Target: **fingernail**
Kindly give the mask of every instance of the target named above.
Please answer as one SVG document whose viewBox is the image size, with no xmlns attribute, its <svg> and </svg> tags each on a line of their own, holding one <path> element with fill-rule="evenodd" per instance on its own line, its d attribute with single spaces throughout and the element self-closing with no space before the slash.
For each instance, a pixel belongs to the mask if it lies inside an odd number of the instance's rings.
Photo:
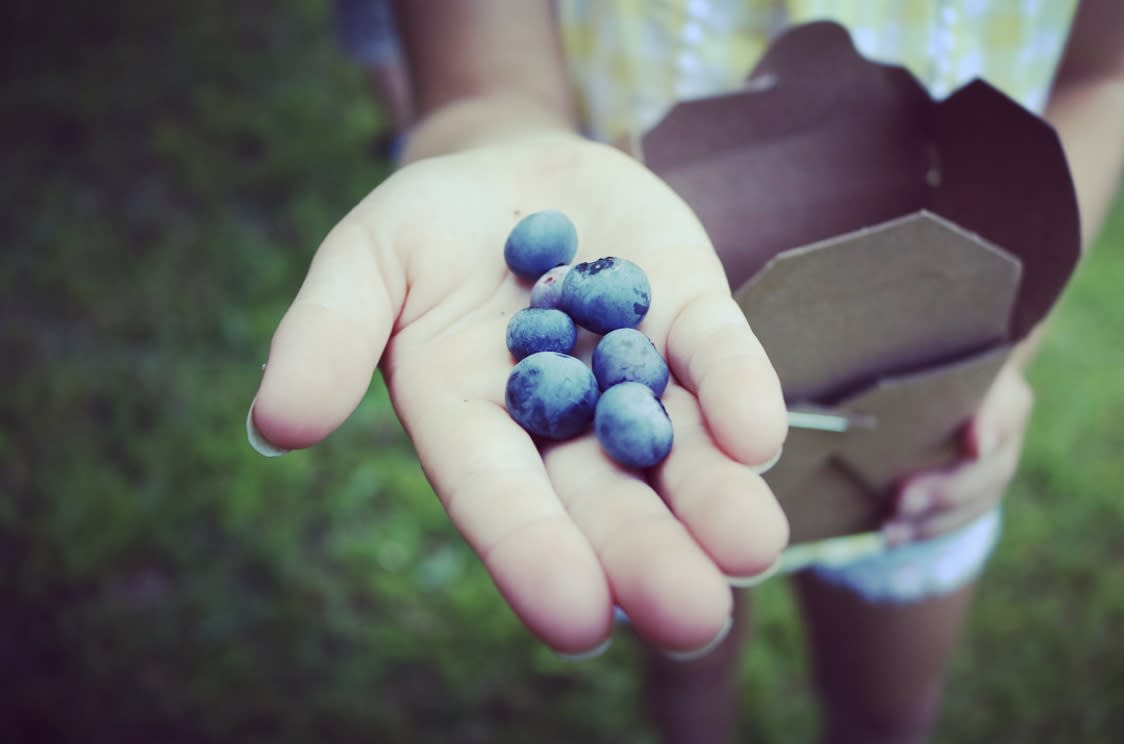
<svg viewBox="0 0 1124 744">
<path fill-rule="evenodd" d="M 285 454 L 291 450 L 279 448 L 267 441 L 259 431 L 254 423 L 253 418 L 254 406 L 256 402 L 256 398 L 252 402 L 246 420 L 247 439 L 252 448 L 260 454 L 266 457 L 277 457 Z"/>
<path fill-rule="evenodd" d="M 663 652 L 666 657 L 674 661 L 684 662 L 693 661 L 705 657 L 724 641 L 731 629 L 733 624 L 733 618 L 731 615 L 726 621 L 715 638 L 699 649 L 687 651 L 678 651 L 664 650 Z"/>
<path fill-rule="evenodd" d="M 589 651 L 574 653 L 557 653 L 558 657 L 566 661 L 577 662 L 592 659 L 603 655 L 611 646 L 614 638 L 610 635 L 604 642 Z"/>
<path fill-rule="evenodd" d="M 770 566 L 763 571 L 757 574 L 749 576 L 725 576 L 729 585 L 735 588 L 746 588 L 756 586 L 763 583 L 774 576 L 777 572 L 781 564 L 781 558 L 779 555 Z"/>
<path fill-rule="evenodd" d="M 901 545 L 910 542 L 913 538 L 915 531 L 913 526 L 908 524 L 897 522 L 886 524 L 882 529 L 882 533 L 888 545 L 893 546 Z"/>
<path fill-rule="evenodd" d="M 930 494 L 922 485 L 915 484 L 908 487 L 903 494 L 899 503 L 899 510 L 903 515 L 912 516 L 916 516 L 929 509 L 932 504 L 932 498 Z"/>
<path fill-rule="evenodd" d="M 753 472 L 759 475 L 763 475 L 775 466 L 780 459 L 783 453 L 783 448 L 780 448 L 772 458 L 764 463 L 749 467 Z"/>
</svg>

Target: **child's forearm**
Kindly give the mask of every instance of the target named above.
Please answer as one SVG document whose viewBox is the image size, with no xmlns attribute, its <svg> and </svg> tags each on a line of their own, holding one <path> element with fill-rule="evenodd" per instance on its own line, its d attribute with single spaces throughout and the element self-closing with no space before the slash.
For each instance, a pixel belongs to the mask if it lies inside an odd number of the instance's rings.
<svg viewBox="0 0 1124 744">
<path fill-rule="evenodd" d="M 1057 131 L 1068 159 L 1077 195 L 1083 244 L 1086 248 L 1096 237 L 1110 208 L 1124 169 L 1124 4 L 1116 0 L 1084 0 L 1080 5 L 1045 116 Z"/>
<path fill-rule="evenodd" d="M 516 3 L 499 0 L 408 0 L 396 4 L 397 19 L 408 60 L 414 95 L 422 118 L 412 134 L 405 159 L 409 161 L 471 147 L 506 137 L 535 133 L 574 131 L 574 116 L 565 67 L 550 0 L 527 0 Z"/>
<path fill-rule="evenodd" d="M 476 95 L 451 102 L 422 119 L 411 132 L 403 159 L 403 164 L 429 157 L 446 154 L 517 137 L 552 134 L 575 134 L 575 128 L 564 118 L 560 117 L 553 111 L 518 95 Z"/>
<path fill-rule="evenodd" d="M 1082 248 L 1086 251 L 1096 238 L 1111 206 L 1124 168 L 1124 71 L 1117 77 L 1093 77 L 1084 79 L 1063 70 L 1044 116 L 1057 131 L 1065 151 L 1074 183 L 1080 217 Z M 1015 348 L 1011 361 L 1023 368 L 1036 354 L 1045 334 L 1044 322 Z M 1124 50 L 1124 37 L 1120 47 Z M 1119 7 L 1124 10 L 1124 2 Z"/>
<path fill-rule="evenodd" d="M 1080 216 L 1083 249 L 1087 249 L 1096 238 L 1111 206 L 1124 169 L 1124 4 L 1116 0 L 1084 0 L 1075 19 L 1064 58 L 1044 116 L 1057 131 L 1067 157 L 1074 182 Z M 1025 366 L 1036 352 L 1044 335 L 1044 327 L 1040 326 L 1016 347 L 1012 359 L 1018 366 Z"/>
<path fill-rule="evenodd" d="M 1073 82 L 1057 89 L 1045 116 L 1058 132 L 1068 159 L 1078 199 L 1083 248 L 1087 248 L 1096 237 L 1110 208 L 1119 183 L 1124 157 L 1124 76 L 1117 79 L 1097 79 Z"/>
</svg>

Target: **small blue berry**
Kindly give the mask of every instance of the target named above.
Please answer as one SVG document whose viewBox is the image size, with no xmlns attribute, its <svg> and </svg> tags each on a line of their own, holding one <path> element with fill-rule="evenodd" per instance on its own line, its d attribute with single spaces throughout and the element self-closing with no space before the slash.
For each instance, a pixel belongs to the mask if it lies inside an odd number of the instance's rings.
<svg viewBox="0 0 1124 744">
<path fill-rule="evenodd" d="M 626 259 L 611 257 L 604 257 L 592 262 L 578 263 L 564 278 L 562 290 L 562 308 L 581 326 L 595 333 L 604 334 L 619 328 L 636 327 L 647 314 L 651 301 L 651 289 L 645 273 L 638 265 Z"/>
<path fill-rule="evenodd" d="M 563 281 L 566 274 L 571 270 L 572 266 L 568 265 L 557 266 L 551 269 L 538 278 L 531 289 L 530 300 L 530 306 L 537 308 L 550 308 L 561 309 L 561 293 Z"/>
<path fill-rule="evenodd" d="M 527 357 L 515 365 L 508 378 L 505 394 L 505 402 L 508 412 L 517 423 L 530 433 L 547 439 L 560 440 L 571 438 L 588 430 L 600 395 L 596 380 L 587 365 L 574 357 L 552 352 L 540 352 Z"/>
<path fill-rule="evenodd" d="M 505 261 L 514 274 L 522 278 L 533 281 L 552 268 L 570 263 L 576 255 L 578 239 L 575 227 L 566 215 L 556 210 L 547 210 L 530 214 L 518 222 L 507 238 L 504 249 Z"/>
<path fill-rule="evenodd" d="M 577 337 L 577 329 L 572 319 L 565 313 L 560 310 L 547 308 L 525 308 L 513 314 L 508 323 L 506 341 L 508 349 L 517 360 L 538 352 L 550 351 L 568 354 L 573 350 Z"/>
<path fill-rule="evenodd" d="M 673 441 L 672 423 L 661 402 L 646 385 L 636 382 L 624 382 L 609 388 L 601 394 L 595 410 L 594 429 L 604 451 L 615 461 L 627 467 L 639 469 L 649 468 L 663 461 L 670 452 Z"/>
<path fill-rule="evenodd" d="M 668 383 L 670 374 L 667 364 L 651 340 L 640 331 L 630 328 L 613 330 L 601 338 L 592 355 L 592 368 L 602 391 L 622 382 L 639 382 L 649 387 L 656 396 L 662 395 Z"/>
</svg>

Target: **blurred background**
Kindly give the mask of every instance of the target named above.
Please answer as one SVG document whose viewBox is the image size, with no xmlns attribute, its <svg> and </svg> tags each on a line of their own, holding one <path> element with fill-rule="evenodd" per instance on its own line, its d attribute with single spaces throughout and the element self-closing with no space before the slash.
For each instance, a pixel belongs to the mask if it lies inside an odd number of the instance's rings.
<svg viewBox="0 0 1124 744">
<path fill-rule="evenodd" d="M 0 740 L 7 742 L 310 742 L 642 742 L 655 740 L 641 712 L 636 645 L 624 629 L 606 657 L 580 664 L 561 662 L 520 628 L 431 495 L 378 380 L 355 417 L 319 448 L 269 462 L 247 447 L 243 425 L 273 330 L 323 234 L 389 171 L 374 144 L 384 124 L 361 72 L 336 48 L 327 0 L 30 3 L 20 0 L 0 11 L 3 171 L 0 177 L 0 356 Z M 1124 403 L 1124 303 L 1124 208 L 1120 208 L 1064 299 L 1048 342 L 1030 373 L 1040 396 L 1019 479 L 1008 499 L 1006 534 L 982 584 L 968 637 L 956 658 L 938 742 L 1108 742 L 1124 731 Z M 782 580 L 756 590 L 757 644 L 743 657 L 745 741 L 808 742 L 814 727 L 800 628 Z"/>
</svg>

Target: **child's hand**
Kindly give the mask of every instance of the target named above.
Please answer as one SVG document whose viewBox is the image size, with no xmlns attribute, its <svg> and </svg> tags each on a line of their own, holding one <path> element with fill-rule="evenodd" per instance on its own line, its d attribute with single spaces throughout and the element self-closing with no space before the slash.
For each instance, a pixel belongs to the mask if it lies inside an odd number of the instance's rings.
<svg viewBox="0 0 1124 744">
<path fill-rule="evenodd" d="M 1009 362 L 1002 370 L 986 396 L 977 414 L 965 429 L 964 440 L 965 459 L 950 468 L 918 474 L 905 481 L 898 495 L 896 512 L 883 529 L 890 542 L 896 544 L 933 537 L 963 526 L 995 507 L 1015 474 L 1033 402 L 1033 394 L 1018 364 Z"/>
<path fill-rule="evenodd" d="M 761 479 L 748 466 L 772 459 L 786 434 L 785 411 L 776 375 L 730 294 L 722 268 L 693 213 L 658 179 L 634 161 L 610 148 L 561 135 L 485 147 L 410 165 L 383 183 L 334 229 L 320 248 L 303 285 L 276 332 L 252 417 L 259 434 L 280 449 L 313 446 L 341 424 L 364 395 L 376 366 L 380 364 L 398 414 L 414 443 L 425 473 L 456 525 L 481 557 L 503 595 L 531 630 L 560 652 L 581 653 L 600 645 L 610 634 L 612 604 L 619 603 L 645 638 L 670 650 L 701 648 L 718 633 L 732 610 L 727 577 L 749 576 L 767 568 L 788 540 L 786 519 Z M 613 254 L 634 260 L 646 270 L 652 285 L 652 308 L 641 327 L 666 354 L 675 378 L 663 398 L 676 427 L 671 457 L 648 477 L 613 466 L 590 435 L 540 449 L 504 410 L 504 388 L 512 362 L 504 341 L 509 315 L 528 304 L 529 289 L 506 269 L 503 242 L 520 216 L 546 208 L 561 209 L 572 218 L 580 234 L 579 261 Z"/>
</svg>

